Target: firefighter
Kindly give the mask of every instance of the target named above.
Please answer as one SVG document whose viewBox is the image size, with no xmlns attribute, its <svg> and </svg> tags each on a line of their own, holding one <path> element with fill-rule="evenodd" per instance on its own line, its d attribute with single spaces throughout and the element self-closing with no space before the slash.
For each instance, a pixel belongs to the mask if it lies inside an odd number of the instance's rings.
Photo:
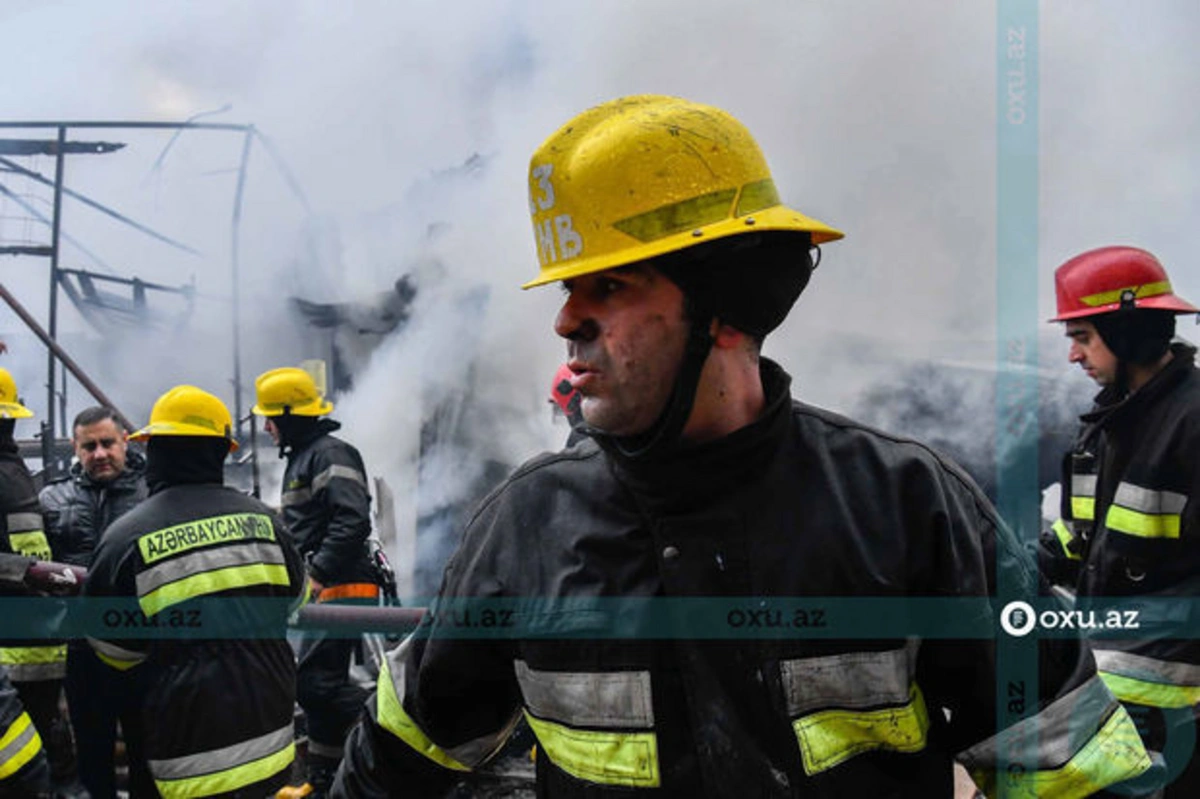
<svg viewBox="0 0 1200 799">
<path fill-rule="evenodd" d="M 0 665 L 0 796 L 20 799 L 50 796 L 50 769 L 40 736 L 31 718 L 22 705 L 18 692 L 12 684 L 4 667 Z"/>
<path fill-rule="evenodd" d="M 1102 598 L 1148 597 L 1154 600 L 1136 640 L 1094 636 L 1092 647 L 1101 676 L 1139 724 L 1148 749 L 1164 754 L 1172 782 L 1166 789 L 1166 797 L 1200 797 L 1200 757 L 1195 755 L 1196 713 L 1200 706 L 1200 643 L 1170 620 L 1187 619 L 1189 603 L 1200 593 L 1200 385 L 1193 345 L 1173 340 L 1176 314 L 1197 314 L 1198 309 L 1175 294 L 1166 271 L 1152 253 L 1133 247 L 1111 245 L 1079 254 L 1056 269 L 1057 315 L 1050 321 L 1062 324 L 1070 342 L 1068 358 L 1101 387 L 1091 410 L 1083 415 L 1077 441 L 1065 457 L 1061 518 L 1042 539 L 1053 575 L 1075 587 L 1081 607 L 1100 611 Z"/>
<path fill-rule="evenodd" d="M 357 448 L 332 435 L 341 425 L 326 417 L 334 407 L 322 394 L 310 374 L 301 368 L 283 367 L 262 373 L 256 380 L 256 402 L 251 411 L 266 418 L 265 427 L 287 460 L 280 509 L 295 544 L 306 561 L 316 602 L 378 603 L 379 589 L 368 542 L 371 530 L 369 493 L 365 467 Z M 299 640 L 297 697 L 307 723 L 308 743 L 306 754 L 307 783 L 282 791 L 280 797 L 325 797 L 341 756 L 346 734 L 359 715 L 366 690 L 352 681 L 348 670 L 360 639 L 325 635 L 319 631 L 307 631 Z"/>
<path fill-rule="evenodd" d="M 151 496 L 110 525 L 98 545 L 83 591 L 93 601 L 103 625 L 88 638 L 100 659 L 124 675 L 122 690 L 137 701 L 139 723 L 124 731 L 129 748 L 131 795 L 174 797 L 229 796 L 264 797 L 285 784 L 294 756 L 295 664 L 286 636 L 286 618 L 306 590 L 303 564 L 278 517 L 263 503 L 223 484 L 223 461 L 238 446 L 231 436 L 231 415 L 220 399 L 196 387 L 181 384 L 162 395 L 153 406 L 149 423 L 130 438 L 147 441 L 147 478 Z"/>
<path fill-rule="evenodd" d="M 530 202 L 541 269 L 527 287 L 562 281 L 564 300 L 553 327 L 563 339 L 591 440 L 522 465 L 479 506 L 447 568 L 427 625 L 390 652 L 365 718 L 350 736 L 334 796 L 431 795 L 455 773 L 483 762 L 522 714 L 536 734 L 539 796 L 951 797 L 953 761 L 960 759 L 991 794 L 1074 798 L 1151 768 L 1131 720 L 1096 675 L 1084 648 L 1074 639 L 1041 641 L 1037 684 L 1024 684 L 1025 700 L 996 713 L 1004 681 L 994 639 L 925 640 L 906 627 L 867 634 L 831 614 L 819 597 L 874 597 L 893 609 L 909 597 L 969 597 L 989 632 L 998 618 L 1000 580 L 1034 595 L 1038 586 L 1021 548 L 966 473 L 924 446 L 792 400 L 788 373 L 759 353 L 763 338 L 782 322 L 813 272 L 812 247 L 841 238 L 841 232 L 782 205 L 762 154 L 742 123 L 717 108 L 670 97 L 637 95 L 602 104 L 569 121 L 533 154 L 530 173 Z M 468 599 L 489 607 L 517 601 L 508 629 L 487 637 L 447 610 Z M 1035 748 L 998 774 L 1017 739 Z"/>
<path fill-rule="evenodd" d="M 39 496 L 45 515 L 46 531 L 55 560 L 89 568 L 97 542 L 109 524 L 146 498 L 145 459 L 140 453 L 127 447 L 127 436 L 114 409 L 95 405 L 80 412 L 72 423 L 72 443 L 76 460 L 66 475 L 43 488 Z M 115 797 L 114 760 L 117 720 L 122 710 L 113 704 L 119 693 L 103 686 L 113 679 L 112 670 L 98 659 L 85 639 L 69 641 L 65 683 L 71 722 L 77 744 L 79 777 L 94 799 Z"/>
<path fill-rule="evenodd" d="M 69 792 L 75 776 L 74 754 L 69 726 L 60 709 L 60 697 L 65 674 L 66 644 L 52 639 L 50 627 L 61 614 L 56 607 L 47 606 L 46 637 L 43 641 L 11 642 L 0 649 L 0 663 L 7 671 L 46 746 L 55 784 Z M 51 548 L 44 529 L 43 517 L 34 482 L 18 450 L 14 437 L 16 419 L 33 417 L 33 413 L 20 402 L 13 378 L 7 370 L 0 369 L 0 501 L 5 535 L 0 540 L 0 551 L 47 560 L 52 560 Z"/>
</svg>

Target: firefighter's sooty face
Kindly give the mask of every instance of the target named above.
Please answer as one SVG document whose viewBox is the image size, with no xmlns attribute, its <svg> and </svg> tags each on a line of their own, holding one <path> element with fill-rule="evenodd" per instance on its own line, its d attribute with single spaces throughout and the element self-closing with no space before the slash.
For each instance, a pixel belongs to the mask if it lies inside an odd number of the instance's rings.
<svg viewBox="0 0 1200 799">
<path fill-rule="evenodd" d="M 1065 335 L 1070 341 L 1068 360 L 1072 363 L 1078 363 L 1089 377 L 1099 385 L 1105 387 L 1115 383 L 1118 375 L 1119 362 L 1117 357 L 1113 354 L 1097 331 L 1093 323 L 1086 320 L 1073 320 L 1066 322 Z"/>
<path fill-rule="evenodd" d="M 83 470 L 93 481 L 102 482 L 113 480 L 124 470 L 126 461 L 126 435 L 112 419 L 103 419 L 87 426 L 78 426 L 74 429 L 73 440 L 74 451 L 80 462 Z"/>
<path fill-rule="evenodd" d="M 683 355 L 688 334 L 682 290 L 651 267 L 635 265 L 565 280 L 562 284 L 566 299 L 555 320 L 555 332 L 567 340 L 571 384 L 582 395 L 581 412 L 588 425 L 619 438 L 646 432 L 661 414 L 671 393 Z"/>
</svg>

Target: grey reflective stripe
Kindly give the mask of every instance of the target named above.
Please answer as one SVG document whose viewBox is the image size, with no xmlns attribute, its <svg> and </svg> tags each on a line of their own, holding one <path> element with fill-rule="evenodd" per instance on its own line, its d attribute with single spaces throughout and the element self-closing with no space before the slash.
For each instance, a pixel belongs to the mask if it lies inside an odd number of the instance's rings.
<svg viewBox="0 0 1200 799">
<path fill-rule="evenodd" d="M 312 493 L 311 489 L 307 487 L 284 492 L 281 498 L 281 507 L 286 507 L 301 504 L 308 501 L 311 497 Z"/>
<path fill-rule="evenodd" d="M 652 729 L 654 724 L 649 671 L 575 672 L 542 671 L 531 669 L 524 660 L 514 660 L 514 670 L 528 708 L 535 716 L 571 726 L 607 729 Z"/>
<path fill-rule="evenodd" d="M 148 765 L 155 780 L 176 780 L 206 775 L 228 770 L 274 754 L 284 749 L 292 743 L 294 732 L 293 723 L 284 727 L 250 740 L 192 755 L 163 760 L 149 760 Z"/>
<path fill-rule="evenodd" d="M 339 745 L 324 744 L 314 740 L 310 737 L 307 744 L 307 753 L 312 754 L 327 758 L 341 759 L 343 752 L 343 747 Z"/>
<path fill-rule="evenodd" d="M 40 513 L 21 512 L 23 513 L 13 513 L 7 514 L 7 525 L 9 533 L 37 531 L 43 531 L 43 519 Z"/>
<path fill-rule="evenodd" d="M 125 662 L 140 663 L 148 657 L 146 653 L 128 650 L 106 641 L 88 636 L 87 640 L 95 651 L 114 660 Z"/>
<path fill-rule="evenodd" d="M 0 736 L 6 735 L 12 726 L 23 721 L 25 726 L 16 737 L 0 750 L 0 768 L 7 764 L 26 747 L 37 734 L 36 729 L 26 712 L 22 712 L 10 724 L 8 729 L 0 729 Z M 7 779 L 4 783 L 0 784 L 7 784 Z"/>
<path fill-rule="evenodd" d="M 1119 704 L 1098 676 L 1094 675 L 1084 683 L 1053 702 L 1036 715 L 1027 718 L 960 753 L 957 758 L 968 770 L 993 769 L 1002 751 L 1011 760 L 1023 760 L 1029 748 L 1036 749 L 1036 769 L 1043 770 L 1059 768 L 1069 761 L 1095 736 Z"/>
<path fill-rule="evenodd" d="M 1097 475 L 1073 475 L 1071 479 L 1071 492 L 1073 496 L 1090 497 L 1095 497 L 1096 493 L 1097 479 Z"/>
<path fill-rule="evenodd" d="M 352 467 L 341 465 L 332 465 L 313 478 L 311 485 L 311 492 L 316 493 L 323 489 L 331 480 L 339 478 L 353 480 L 365 488 L 368 487 L 366 476 Z"/>
<path fill-rule="evenodd" d="M 259 563 L 286 564 L 281 548 L 276 543 L 260 542 L 251 542 L 198 551 L 168 560 L 137 575 L 136 584 L 139 598 L 162 586 L 189 576 L 226 567 Z"/>
<path fill-rule="evenodd" d="M 868 652 L 858 652 L 811 658 L 784 660 L 779 663 L 789 716 L 796 717 L 815 709 L 832 708 L 864 708 L 881 705 L 906 704 L 910 698 L 910 687 L 919 642 L 914 638 L 904 649 Z"/>
<path fill-rule="evenodd" d="M 1168 491 L 1156 491 L 1125 482 L 1120 482 L 1117 487 L 1114 498 L 1114 504 L 1148 514 L 1181 514 L 1187 502 L 1187 497 L 1180 493 Z"/>
<path fill-rule="evenodd" d="M 1098 670 L 1144 681 L 1164 683 L 1179 686 L 1200 686 L 1200 665 L 1162 660 L 1123 651 L 1100 649 L 1102 642 L 1097 640 L 1093 642 L 1093 651 Z"/>
<path fill-rule="evenodd" d="M 16 682 L 29 682 L 65 678 L 66 668 L 65 660 L 47 663 L 23 663 L 11 664 L 6 666 L 10 679 Z"/>
<path fill-rule="evenodd" d="M 497 733 L 483 736 L 460 745 L 444 748 L 445 752 L 459 762 L 472 767 L 478 766 L 487 760 L 503 746 L 510 736 L 523 716 L 519 708 L 507 724 Z M 342 756 L 339 750 L 338 757 Z"/>
</svg>

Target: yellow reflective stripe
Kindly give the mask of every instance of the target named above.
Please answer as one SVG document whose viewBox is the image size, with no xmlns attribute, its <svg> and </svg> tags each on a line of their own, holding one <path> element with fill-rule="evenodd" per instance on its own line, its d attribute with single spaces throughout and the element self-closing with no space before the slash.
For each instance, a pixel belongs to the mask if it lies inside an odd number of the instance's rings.
<svg viewBox="0 0 1200 799">
<path fill-rule="evenodd" d="M 1177 685 L 1173 684 L 1152 682 L 1100 670 L 1099 675 L 1119 701 L 1162 708 L 1181 708 L 1200 704 L 1200 686 Z"/>
<path fill-rule="evenodd" d="M 625 732 L 576 729 L 538 718 L 527 712 L 525 718 L 538 740 L 541 751 L 560 769 L 579 779 L 598 784 L 643 788 L 658 788 L 661 780 L 655 732 Z"/>
<path fill-rule="evenodd" d="M 28 714 L 23 711 L 9 726 L 0 740 L 0 779 L 6 778 L 14 774 L 35 757 L 42 749 L 42 741 Z"/>
<path fill-rule="evenodd" d="M 0 648 L 0 664 L 7 666 L 13 666 L 27 664 L 40 664 L 66 662 L 66 644 L 35 647 L 6 647 Z"/>
<path fill-rule="evenodd" d="M 132 668 L 142 662 L 142 660 L 128 661 L 118 659 L 99 651 L 94 652 L 100 660 L 107 665 L 120 671 L 125 671 Z"/>
<path fill-rule="evenodd" d="M 1130 286 L 1080 297 L 1080 302 L 1090 307 L 1119 303 L 1124 292 L 1132 291 L 1136 298 L 1146 298 L 1171 293 L 1172 289 L 1170 281 L 1159 281 L 1145 284 Z"/>
<path fill-rule="evenodd" d="M 1073 552 L 1068 546 L 1074 541 L 1074 534 L 1068 529 L 1063 519 L 1057 519 L 1052 526 L 1052 529 L 1056 535 L 1059 541 L 1064 554 L 1068 559 L 1081 560 L 1081 555 Z"/>
<path fill-rule="evenodd" d="M 10 547 L 14 553 L 25 556 L 37 558 L 41 560 L 51 560 L 51 549 L 43 530 L 37 530 L 30 532 L 10 533 L 9 538 Z"/>
<path fill-rule="evenodd" d="M 275 585 L 288 586 L 290 582 L 286 566 L 273 564 L 257 563 L 214 570 L 190 576 L 163 586 L 139 598 L 139 604 L 145 616 L 151 616 L 172 605 L 194 598 L 233 589 L 256 585 Z"/>
<path fill-rule="evenodd" d="M 987 796 L 1024 797 L 1031 799 L 1083 799 L 1110 785 L 1130 779 L 1146 771 L 1152 765 L 1135 726 L 1124 707 L 1118 707 L 1101 728 L 1068 762 L 1059 768 L 1027 772 L 1011 769 L 999 776 L 993 771 L 974 771 L 971 775 Z"/>
<path fill-rule="evenodd" d="M 1143 538 L 1165 538 L 1178 539 L 1180 535 L 1180 514 L 1147 514 L 1112 504 L 1106 512 L 1105 526 L 1109 529 Z"/>
<path fill-rule="evenodd" d="M 612 226 L 641 242 L 654 241 L 682 231 L 698 228 L 715 223 L 730 217 L 733 203 L 738 193 L 736 187 L 694 197 L 614 222 Z"/>
<path fill-rule="evenodd" d="M 230 792 L 264 780 L 288 768 L 295 758 L 295 743 L 289 743 L 284 749 L 267 756 L 233 768 L 201 776 L 174 780 L 165 780 L 155 779 L 155 784 L 164 799 L 190 799 Z"/>
<path fill-rule="evenodd" d="M 914 682 L 910 688 L 908 702 L 902 706 L 865 711 L 838 709 L 822 711 L 796 719 L 793 723 L 806 773 L 811 776 L 825 771 L 862 752 L 877 749 L 905 752 L 916 752 L 925 748 L 929 722 L 927 710 L 920 690 Z"/>
<path fill-rule="evenodd" d="M 772 179 L 768 178 L 746 184 L 742 188 L 734 214 L 739 217 L 767 208 L 779 205 L 781 201 L 776 187 Z"/>
<path fill-rule="evenodd" d="M 1071 510 L 1073 518 L 1077 520 L 1094 520 L 1095 514 L 1095 497 L 1072 496 L 1071 501 Z"/>
<path fill-rule="evenodd" d="M 468 767 L 457 761 L 430 740 L 405 711 L 392 680 L 388 659 L 384 658 L 381 663 L 380 672 L 377 682 L 376 701 L 377 720 L 383 728 L 403 741 L 412 749 L 441 766 L 458 771 L 469 771 Z"/>
</svg>

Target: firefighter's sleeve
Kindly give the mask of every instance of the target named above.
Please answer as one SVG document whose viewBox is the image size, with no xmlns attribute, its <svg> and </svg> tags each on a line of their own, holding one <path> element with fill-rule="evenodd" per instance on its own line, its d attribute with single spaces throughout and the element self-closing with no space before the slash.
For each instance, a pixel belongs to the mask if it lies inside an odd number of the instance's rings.
<svg viewBox="0 0 1200 799">
<path fill-rule="evenodd" d="M 348 739 L 332 796 L 344 797 L 385 797 L 412 790 L 413 795 L 442 795 L 465 772 L 481 764 L 500 749 L 520 719 L 521 701 L 513 667 L 513 641 L 501 630 L 489 637 L 465 626 L 465 615 L 480 598 L 502 594 L 493 563 L 488 564 L 489 541 L 480 541 L 469 527 L 463 543 L 448 564 L 439 595 L 419 628 L 388 654 L 382 665 L 376 691 L 368 698 L 364 715 Z"/>
<path fill-rule="evenodd" d="M 947 719 L 948 735 L 960 761 L 988 796 L 1070 799 L 1089 796 L 1107 786 L 1138 777 L 1152 766 L 1131 718 L 1099 678 L 1089 650 L 1079 637 L 1006 634 L 999 621 L 1005 614 L 1007 604 L 1022 601 L 1035 605 L 1049 591 L 1029 556 L 970 479 L 951 470 L 925 497 L 934 513 L 928 525 L 932 531 L 933 578 L 943 596 L 979 597 L 980 628 L 994 633 L 967 640 L 924 640 L 918 662 L 918 678 L 934 712 Z"/>
<path fill-rule="evenodd" d="M 1048 530 L 1043 530 L 1038 539 L 1036 550 L 1038 569 L 1047 582 L 1053 585 L 1060 585 L 1073 589 L 1078 580 L 1080 566 L 1082 562 L 1082 539 L 1074 532 L 1072 521 L 1060 518 Z"/>
<path fill-rule="evenodd" d="M 18 797 L 32 797 L 49 794 L 50 776 L 48 763 L 41 739 L 22 703 L 5 670 L 0 666 L 0 795 Z"/>
<path fill-rule="evenodd" d="M 109 528 L 110 534 L 103 537 L 98 545 L 82 591 L 85 604 L 84 617 L 88 642 L 101 661 L 117 671 L 125 672 L 143 663 L 148 657 L 150 640 L 144 637 L 123 639 L 120 632 L 124 629 L 135 629 L 144 625 L 144 617 L 136 600 L 136 547 L 122 544 L 119 536 L 111 535 L 114 528 Z"/>
<path fill-rule="evenodd" d="M 314 499 L 328 511 L 328 526 L 320 547 L 313 555 L 312 566 L 315 577 L 323 582 L 340 571 L 338 564 L 349 564 L 366 559 L 366 542 L 370 534 L 370 498 L 366 473 L 360 458 L 349 448 L 338 447 L 325 449 L 318 453 L 311 485 Z"/>
</svg>

